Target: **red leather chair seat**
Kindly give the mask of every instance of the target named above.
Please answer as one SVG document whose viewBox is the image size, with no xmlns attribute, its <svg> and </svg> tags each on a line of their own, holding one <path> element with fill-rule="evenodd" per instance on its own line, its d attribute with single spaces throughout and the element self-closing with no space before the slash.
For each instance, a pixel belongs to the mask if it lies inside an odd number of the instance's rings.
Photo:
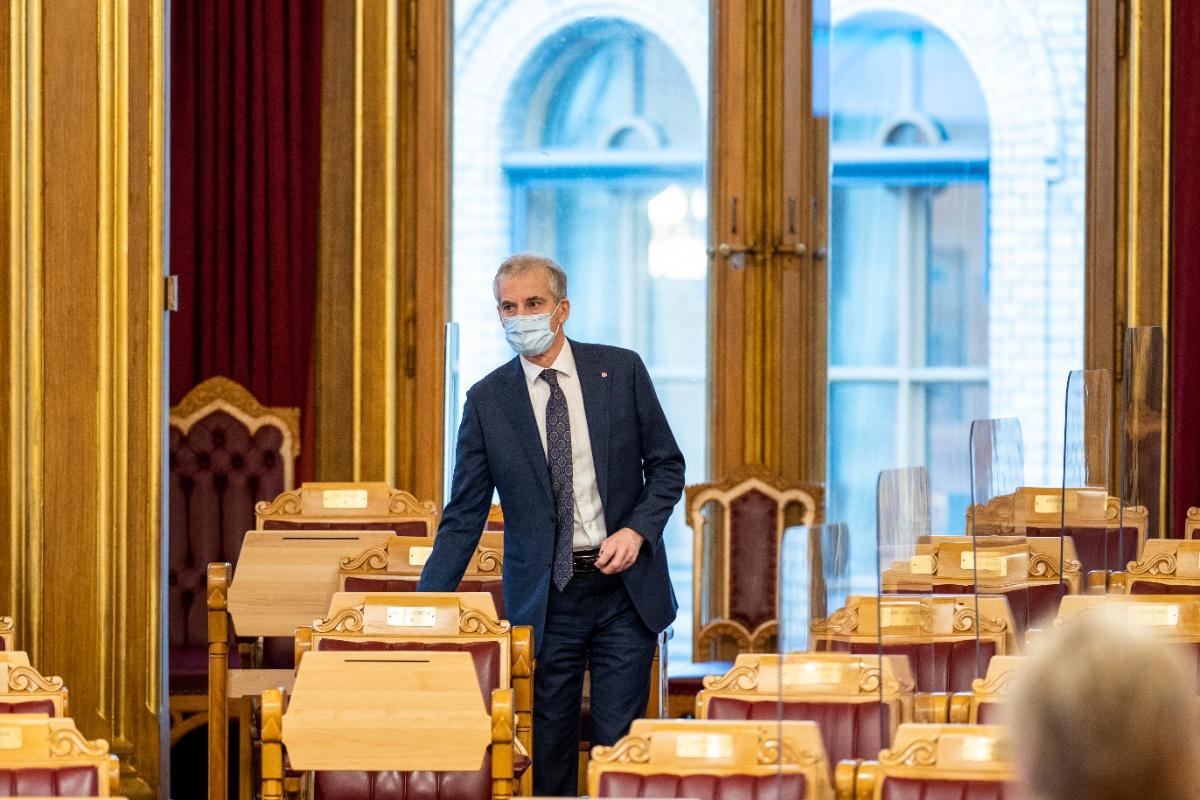
<svg viewBox="0 0 1200 800">
<path fill-rule="evenodd" d="M 1139 580 L 1131 585 L 1130 594 L 1140 595 L 1149 594 L 1174 595 L 1191 595 L 1200 594 L 1200 586 Z"/>
<path fill-rule="evenodd" d="M 75 767 L 45 768 L 0 769 L 0 796 L 7 797 L 30 796 L 34 797 L 81 796 L 99 796 L 99 776 L 95 767 L 77 766 Z"/>
<path fill-rule="evenodd" d="M 805 776 L 796 774 L 755 776 L 743 775 L 720 776 L 701 774 L 683 776 L 670 774 L 646 775 L 617 772 L 605 772 L 600 778 L 599 797 L 694 798 L 698 800 L 791 800 L 804 797 L 806 790 Z"/>
<path fill-rule="evenodd" d="M 352 576 L 347 576 L 345 583 L 345 592 L 414 592 L 418 583 L 418 578 L 392 578 L 380 579 Z M 505 619 L 503 591 L 503 586 L 501 580 L 477 580 L 467 579 L 460 582 L 457 592 L 485 592 L 491 595 L 496 606 L 499 619 Z"/>
<path fill-rule="evenodd" d="M 930 780 L 886 777 L 883 784 L 881 800 L 1016 800 L 1018 796 L 1017 785 L 999 781 L 973 780 Z"/>
<path fill-rule="evenodd" d="M 1063 533 L 1073 538 L 1084 575 L 1093 570 L 1125 570 L 1128 563 L 1137 559 L 1138 532 L 1135 527 L 1125 527 L 1123 541 L 1121 533 L 1118 529 L 1068 527 Z M 1027 536 L 1058 536 L 1061 531 L 1057 528 L 1027 528 Z"/>
<path fill-rule="evenodd" d="M 393 531 L 396 535 L 421 537 L 431 535 L 425 522 L 418 520 L 396 521 L 392 522 L 378 521 L 372 522 L 368 521 L 358 522 L 344 520 L 330 521 L 265 519 L 263 523 L 263 530 L 317 530 L 355 531 L 361 530 L 372 531 Z"/>
<path fill-rule="evenodd" d="M 889 644 L 883 648 L 883 654 L 908 656 L 912 668 L 918 692 L 943 692 L 970 691 L 972 681 L 977 677 L 984 675 L 991 658 L 995 651 L 995 641 L 979 641 L 979 662 L 976 666 L 976 642 L 969 639 L 951 642 Z M 851 643 L 833 640 L 819 643 L 819 649 L 834 652 L 847 652 L 864 655 L 874 655 L 879 653 L 878 645 L 869 642 Z"/>
<path fill-rule="evenodd" d="M 709 701 L 707 718 L 717 720 L 745 720 L 766 721 L 780 719 L 795 721 L 813 721 L 818 724 L 829 761 L 834 764 L 843 759 L 876 758 L 884 743 L 882 732 L 889 729 L 889 707 L 880 703 L 795 702 L 749 701 L 732 698 L 717 697 Z"/>
<path fill-rule="evenodd" d="M 1004 724 L 1008 721 L 1004 718 L 1002 703 L 992 702 L 980 704 L 977 713 L 977 724 L 986 725 L 999 725 Z"/>
<path fill-rule="evenodd" d="M 7 714 L 46 714 L 52 717 L 56 716 L 54 703 L 50 700 L 38 700 L 34 701 L 12 702 L 0 702 L 0 715 Z"/>
<path fill-rule="evenodd" d="M 485 705 L 490 714 L 491 708 L 491 691 L 500 687 L 500 648 L 498 642 L 478 642 L 461 644 L 439 643 L 360 641 L 331 639 L 327 638 L 319 641 L 318 649 L 324 651 L 382 651 L 467 652 L 471 654 L 479 681 Z"/>
</svg>

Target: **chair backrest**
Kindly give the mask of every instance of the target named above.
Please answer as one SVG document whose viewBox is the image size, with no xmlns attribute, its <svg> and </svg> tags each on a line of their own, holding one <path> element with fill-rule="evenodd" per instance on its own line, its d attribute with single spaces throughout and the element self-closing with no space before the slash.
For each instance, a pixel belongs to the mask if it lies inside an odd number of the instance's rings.
<svg viewBox="0 0 1200 800">
<path fill-rule="evenodd" d="M 1073 537 L 1084 576 L 1092 570 L 1114 570 L 1138 558 L 1147 536 L 1148 512 L 1144 506 L 1128 506 L 1122 509 L 1120 498 L 1108 495 L 1104 489 L 1067 488 L 1065 492 L 1066 511 L 1063 511 L 1064 491 L 1061 487 L 1021 487 L 1012 493 L 995 497 L 985 505 L 971 505 L 967 511 L 967 530 L 982 534 L 1014 534 L 1032 536 L 1057 536 L 1060 532 Z"/>
<path fill-rule="evenodd" d="M 257 528 L 261 530 L 286 529 L 320 530 L 324 528 L 340 530 L 389 530 L 398 535 L 409 536 L 432 536 L 436 533 L 437 513 L 432 502 L 422 502 L 409 493 L 380 482 L 306 483 L 296 490 L 283 493 L 268 502 L 260 502 L 255 508 Z"/>
<path fill-rule="evenodd" d="M 0 718 L 0 740 L 6 744 L 0 748 L 0 796 L 31 796 L 52 797 L 111 796 L 116 792 L 119 780 L 119 764 L 116 755 L 111 755 L 106 740 L 86 740 L 70 718 L 52 718 L 42 715 L 13 714 Z"/>
<path fill-rule="evenodd" d="M 498 504 L 492 504 L 485 525 L 485 531 L 504 531 L 504 517 L 502 507 Z"/>
<path fill-rule="evenodd" d="M 643 719 L 634 721 L 629 734 L 610 747 L 595 746 L 588 769 L 588 790 L 591 797 L 683 797 L 712 800 L 733 795 L 754 800 L 782 797 L 810 799 L 833 797 L 829 766 L 816 725 L 810 722 L 769 722 Z"/>
<path fill-rule="evenodd" d="M 965 594 L 975 591 L 990 594 L 1002 594 L 1007 598 L 1018 637 L 1037 622 L 1052 619 L 1057 610 L 1061 584 L 1065 585 L 1067 593 L 1079 593 L 1082 589 L 1081 568 L 1072 537 L 1028 537 L 1012 535 L 981 536 L 976 540 L 968 536 L 933 536 L 918 544 L 916 554 L 908 560 L 885 567 L 882 578 L 882 588 L 885 593 Z M 1060 560 L 1066 565 L 1065 575 L 1061 575 Z"/>
<path fill-rule="evenodd" d="M 1186 516 L 1184 538 L 1189 540 L 1196 538 L 1195 533 L 1200 527 L 1200 507 L 1189 507 Z"/>
<path fill-rule="evenodd" d="M 0 616 L 0 651 L 11 650 L 15 649 L 15 625 L 13 617 L 4 616 Z"/>
<path fill-rule="evenodd" d="M 1015 652 L 1017 647 L 1015 628 L 1007 600 L 999 595 L 978 596 L 978 615 L 975 595 L 850 595 L 845 606 L 826 618 L 810 622 L 810 648 L 820 652 L 846 652 L 866 655 L 879 653 L 880 624 L 884 632 L 884 655 L 908 655 L 918 693 L 967 691 L 976 676 L 977 663 L 976 630 L 979 642 L 978 653 L 984 669 L 991 656 Z"/>
<path fill-rule="evenodd" d="M 254 527 L 255 504 L 292 488 L 300 437 L 298 408 L 263 407 L 245 388 L 228 378 L 213 377 L 194 387 L 170 413 L 169 492 L 169 635 L 171 648 L 202 649 L 206 644 L 205 571 L 209 562 L 236 561 L 245 532 Z"/>
<path fill-rule="evenodd" d="M 342 559 L 339 565 L 339 586 L 342 591 L 361 592 L 414 592 L 425 564 L 433 549 L 428 537 L 397 536 L 388 541 L 386 546 L 366 549 L 354 556 Z M 484 532 L 458 587 L 458 592 L 487 592 L 493 596 L 499 618 L 505 618 L 502 577 L 503 565 L 503 532 Z"/>
<path fill-rule="evenodd" d="M 45 714 L 51 717 L 65 717 L 68 711 L 67 692 L 62 679 L 56 676 L 45 677 L 30 665 L 27 654 L 21 651 L 12 650 L 0 653 L 0 715 L 21 714 Z"/>
<path fill-rule="evenodd" d="M 327 617 L 297 631 L 297 665 L 306 652 L 333 650 L 411 650 L 468 652 L 472 657 L 486 708 L 492 713 L 493 691 L 511 688 L 517 720 L 515 738 L 527 752 L 532 752 L 532 630 L 527 626 L 514 627 L 498 618 L 490 593 L 335 593 Z M 332 798 L 377 784 L 378 777 L 366 772 L 341 775 L 318 773 L 317 797 Z M 473 786 L 490 787 L 490 779 L 482 773 L 471 781 Z M 402 782 L 410 779 L 399 774 Z"/>
<path fill-rule="evenodd" d="M 1000 711 L 1003 704 L 1007 702 L 1012 680 L 1027 659 L 1022 656 L 996 656 L 991 659 L 988 665 L 986 675 L 973 681 L 970 692 L 955 693 L 950 699 L 949 722 L 959 724 L 999 724 Z"/>
<path fill-rule="evenodd" d="M 1144 545 L 1140 559 L 1129 563 L 1124 574 L 1114 575 L 1110 586 L 1130 594 L 1200 594 L 1200 540 L 1188 539 L 1148 539 Z"/>
<path fill-rule="evenodd" d="M 879 656 L 842 653 L 794 653 L 785 654 L 740 654 L 733 668 L 723 676 L 709 676 L 696 701 L 696 719 L 708 719 L 765 721 L 779 719 L 816 722 L 821 730 L 825 751 L 832 763 L 845 759 L 874 757 L 889 741 L 899 723 L 913 721 L 914 681 L 907 659 L 899 656 Z"/>
<path fill-rule="evenodd" d="M 910 724 L 900 725 L 891 747 L 880 752 L 878 762 L 866 761 L 856 766 L 852 797 L 879 800 L 906 800 L 919 797 L 953 797 L 965 800 L 1014 800 L 1019 796 L 1016 784 L 1016 767 L 1009 754 L 1009 741 L 1004 727 L 988 725 Z"/>
<path fill-rule="evenodd" d="M 768 652 L 777 649 L 777 568 L 782 535 L 787 526 L 812 524 L 821 520 L 823 513 L 823 490 L 820 486 L 786 480 L 765 470 L 750 468 L 720 482 L 693 485 L 686 488 L 688 520 L 693 532 L 694 572 L 693 579 L 694 607 L 693 661 L 731 660 L 741 652 Z"/>
</svg>

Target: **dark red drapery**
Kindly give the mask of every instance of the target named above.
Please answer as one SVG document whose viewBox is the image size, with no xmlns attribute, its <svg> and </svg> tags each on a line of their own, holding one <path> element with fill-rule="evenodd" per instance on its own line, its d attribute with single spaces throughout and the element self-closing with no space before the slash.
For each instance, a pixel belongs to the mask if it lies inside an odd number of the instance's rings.
<svg viewBox="0 0 1200 800">
<path fill-rule="evenodd" d="M 299 477 L 310 480 L 313 464 L 311 371 L 317 263 L 322 0 L 175 0 L 171 9 L 170 172 L 170 264 L 180 283 L 180 308 L 171 321 L 170 371 L 172 403 L 177 403 L 197 382 L 222 374 L 244 384 L 263 404 L 301 407 L 303 429 Z"/>
<path fill-rule="evenodd" d="M 1200 39 L 1200 4 L 1172 3 L 1172 204 L 1171 319 L 1169 328 L 1173 415 L 1172 423 L 1173 509 L 1170 533 L 1182 537 L 1188 506 L 1200 506 L 1200 416 L 1195 413 L 1196 403 L 1200 398 L 1200 326 L 1192 318 L 1195 309 L 1200 308 L 1200 216 L 1200 88 L 1200 49 L 1195 46 Z"/>
</svg>

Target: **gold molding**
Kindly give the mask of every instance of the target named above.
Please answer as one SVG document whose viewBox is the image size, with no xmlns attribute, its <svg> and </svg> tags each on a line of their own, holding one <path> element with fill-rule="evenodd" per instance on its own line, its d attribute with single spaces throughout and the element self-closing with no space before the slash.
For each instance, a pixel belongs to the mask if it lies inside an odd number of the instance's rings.
<svg viewBox="0 0 1200 800">
<path fill-rule="evenodd" d="M 25 666 L 13 666 L 9 668 L 7 691 L 17 693 L 54 692 L 63 690 L 64 686 L 63 678 L 56 676 L 44 676 L 33 667 Z"/>
<path fill-rule="evenodd" d="M 275 422 L 285 434 L 290 434 L 297 456 L 300 451 L 301 430 L 300 423 L 300 409 L 296 407 L 275 406 L 271 407 L 265 406 L 245 387 L 238 382 L 224 376 L 214 376 L 203 381 L 192 388 L 170 411 L 172 423 L 186 433 L 198 417 L 208 412 L 208 406 L 220 405 L 231 407 L 239 413 L 237 417 L 248 425 L 251 433 L 271 422 L 270 417 L 276 417 Z"/>
<path fill-rule="evenodd" d="M 470 608 L 465 608 L 460 611 L 459 622 L 459 629 L 461 633 L 478 635 L 507 633 L 511 631 L 511 624 L 506 620 L 496 620 L 478 609 Z"/>
<path fill-rule="evenodd" d="M 343 609 L 330 618 L 319 620 L 312 626 L 312 633 L 335 633 L 362 632 L 364 625 L 364 609 L 360 606 Z"/>
<path fill-rule="evenodd" d="M 106 756 L 109 752 L 109 743 L 102 739 L 88 740 L 77 730 L 73 728 L 58 728 L 52 731 L 49 743 L 49 748 L 51 755 L 59 757 L 84 756 Z"/>
<path fill-rule="evenodd" d="M 355 556 L 342 557 L 339 561 L 339 570 L 346 571 L 379 571 L 386 570 L 388 562 L 388 552 L 386 547 L 380 546 L 367 549 Z"/>
<path fill-rule="evenodd" d="M 624 764 L 646 764 L 650 762 L 650 740 L 638 736 L 628 735 L 612 746 L 596 746 L 591 752 L 591 760 L 596 763 L 605 764 L 619 763 Z"/>
<path fill-rule="evenodd" d="M 703 685 L 705 690 L 720 691 L 732 690 L 737 691 L 753 691 L 757 689 L 759 682 L 759 673 L 757 665 L 734 666 L 730 671 L 722 675 L 711 675 L 703 678 Z"/>
<path fill-rule="evenodd" d="M 897 752 L 890 749 L 883 749 L 879 755 L 879 761 L 881 765 L 894 766 L 909 766 L 916 767 L 937 765 L 937 739 L 920 739 L 912 742 L 901 751 Z"/>
</svg>

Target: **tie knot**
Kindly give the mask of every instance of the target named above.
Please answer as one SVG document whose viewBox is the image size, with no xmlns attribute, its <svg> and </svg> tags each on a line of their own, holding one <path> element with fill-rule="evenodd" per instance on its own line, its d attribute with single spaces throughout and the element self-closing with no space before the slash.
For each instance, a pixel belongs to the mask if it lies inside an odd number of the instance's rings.
<svg viewBox="0 0 1200 800">
<path fill-rule="evenodd" d="M 542 371 L 539 376 L 543 380 L 544 380 L 554 388 L 558 385 L 557 371 L 551 368 L 547 368 Z"/>
</svg>

